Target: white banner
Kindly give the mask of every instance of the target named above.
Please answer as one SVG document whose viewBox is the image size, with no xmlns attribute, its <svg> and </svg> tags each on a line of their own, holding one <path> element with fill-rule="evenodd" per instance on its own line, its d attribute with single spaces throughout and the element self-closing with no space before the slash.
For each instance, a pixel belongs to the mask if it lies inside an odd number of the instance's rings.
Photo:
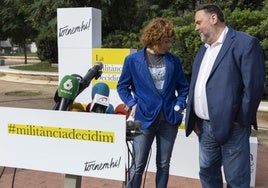
<svg viewBox="0 0 268 188">
<path fill-rule="evenodd" d="M 88 7 L 81 7 L 79 8 L 57 8 L 57 26 L 58 50 L 59 68 L 58 72 L 59 76 L 59 83 L 65 75 L 77 74 L 83 77 L 92 66 L 92 48 L 101 48 L 102 31 L 101 22 L 101 10 L 96 8 Z M 78 96 L 77 100 L 80 102 L 88 103 L 89 99 L 91 99 L 91 84 L 85 91 Z"/>
<path fill-rule="evenodd" d="M 78 48 L 82 49 L 85 48 L 96 48 L 101 47 L 101 40 L 102 36 L 101 25 L 101 10 L 95 8 L 89 7 L 83 7 L 79 8 L 57 8 L 57 23 L 58 45 L 59 48 L 73 48 L 71 49 Z"/>
<path fill-rule="evenodd" d="M 0 159 L 0 165 L 9 167 L 22 168 L 52 172 L 109 179 L 125 181 L 125 144 L 126 140 L 125 129 L 125 116 L 119 115 L 115 115 L 79 112 L 42 110 L 17 108 L 10 108 L 0 107 L 1 120 L 0 123 L 0 148 L 1 152 Z"/>
</svg>

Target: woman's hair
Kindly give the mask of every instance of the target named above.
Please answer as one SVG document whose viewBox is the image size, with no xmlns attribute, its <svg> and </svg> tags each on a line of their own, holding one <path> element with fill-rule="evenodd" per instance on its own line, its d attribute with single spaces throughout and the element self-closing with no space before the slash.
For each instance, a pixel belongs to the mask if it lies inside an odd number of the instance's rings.
<svg viewBox="0 0 268 188">
<path fill-rule="evenodd" d="M 173 22 L 167 19 L 163 18 L 156 18 L 149 22 L 149 24 L 144 27 L 143 32 L 141 39 L 142 42 L 144 46 L 151 48 L 153 48 L 159 45 L 162 39 L 168 37 L 168 38 L 173 37 L 175 38 L 175 34 Z"/>
</svg>

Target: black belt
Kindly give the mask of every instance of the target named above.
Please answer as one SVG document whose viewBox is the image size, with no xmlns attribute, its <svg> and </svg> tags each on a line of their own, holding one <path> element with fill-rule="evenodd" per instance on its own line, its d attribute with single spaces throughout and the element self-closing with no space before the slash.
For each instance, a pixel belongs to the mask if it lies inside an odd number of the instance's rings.
<svg viewBox="0 0 268 188">
<path fill-rule="evenodd" d="M 199 120 L 199 122 L 205 122 L 210 123 L 210 120 L 209 120 L 198 118 Z"/>
</svg>

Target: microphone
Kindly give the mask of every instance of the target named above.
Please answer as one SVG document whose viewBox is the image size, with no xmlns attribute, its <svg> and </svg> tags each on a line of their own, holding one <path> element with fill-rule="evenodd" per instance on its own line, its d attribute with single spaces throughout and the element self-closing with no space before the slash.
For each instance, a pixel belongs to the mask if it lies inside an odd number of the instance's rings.
<svg viewBox="0 0 268 188">
<path fill-rule="evenodd" d="M 133 139 L 135 137 L 142 134 L 141 127 L 141 121 L 137 120 L 133 121 L 126 121 L 126 137 L 127 141 L 129 141 Z"/>
<path fill-rule="evenodd" d="M 109 106 L 109 91 L 110 93 L 109 87 L 106 83 L 100 82 L 96 84 L 95 84 L 92 89 L 92 102 L 90 107 L 90 111 L 93 112 L 102 113 L 106 113 L 107 110 Z"/>
<path fill-rule="evenodd" d="M 85 112 L 84 106 L 80 103 L 74 102 L 71 106 L 70 111 L 79 112 Z"/>
<path fill-rule="evenodd" d="M 110 103 L 106 111 L 107 114 L 114 114 L 114 106 L 111 104 Z"/>
<path fill-rule="evenodd" d="M 114 108 L 112 104 L 109 104 L 109 105 L 106 111 L 107 114 L 114 114 Z M 90 102 L 89 105 L 88 103 L 85 109 L 85 112 L 90 112 L 91 104 Z"/>
<path fill-rule="evenodd" d="M 102 82 L 99 82 L 97 83 L 93 86 L 91 94 L 92 98 L 92 100 L 93 100 L 96 93 L 100 94 L 104 96 L 107 96 L 108 98 L 110 90 L 108 85 L 106 83 Z"/>
<path fill-rule="evenodd" d="M 84 88 L 88 87 L 94 77 L 96 81 L 102 74 L 102 72 L 103 64 L 100 62 L 96 62 L 94 66 L 90 69 L 88 71 L 84 77 L 83 78 L 83 88 Z"/>
<path fill-rule="evenodd" d="M 59 97 L 60 101 L 59 100 L 59 105 L 58 110 L 66 111 L 69 110 L 72 103 L 75 98 L 78 91 L 79 86 L 79 82 L 77 78 L 73 76 L 67 75 L 63 77 L 58 87 L 57 93 Z"/>
<path fill-rule="evenodd" d="M 88 103 L 85 109 L 86 112 L 90 112 L 91 104 L 92 103 Z"/>
<path fill-rule="evenodd" d="M 106 96 L 96 93 L 94 98 L 91 104 L 90 108 L 90 112 L 102 113 L 106 113 L 107 108 L 108 110 L 109 104 L 109 98 Z"/>
<path fill-rule="evenodd" d="M 130 115 L 130 109 L 126 104 L 122 103 L 123 104 L 119 104 L 115 109 L 114 113 L 117 114 L 125 115 L 126 117 L 126 119 L 128 119 Z"/>
</svg>

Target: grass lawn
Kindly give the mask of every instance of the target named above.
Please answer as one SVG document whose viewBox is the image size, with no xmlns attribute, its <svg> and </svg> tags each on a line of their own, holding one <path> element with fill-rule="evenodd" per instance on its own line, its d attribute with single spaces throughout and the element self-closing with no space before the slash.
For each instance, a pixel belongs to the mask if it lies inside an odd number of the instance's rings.
<svg viewBox="0 0 268 188">
<path fill-rule="evenodd" d="M 51 66 L 51 65 L 48 61 L 44 61 L 42 62 L 33 64 L 29 65 L 29 64 L 24 65 L 12 66 L 9 68 L 19 70 L 32 71 L 49 72 L 58 72 L 58 67 L 56 66 Z M 24 59 L 24 54 L 20 53 L 15 53 L 17 54 L 13 54 L 9 56 L 8 57 L 8 58 L 13 59 L 19 58 L 20 59 Z M 39 59 L 38 58 L 36 53 L 29 53 L 28 51 L 27 56 L 28 59 L 35 58 Z"/>
<path fill-rule="evenodd" d="M 31 71 L 35 71 L 50 72 L 58 72 L 58 67 L 55 67 L 51 66 L 51 64 L 47 62 L 40 62 L 42 63 L 38 63 L 31 65 L 27 65 L 13 66 L 9 68 L 19 70 Z"/>
</svg>

